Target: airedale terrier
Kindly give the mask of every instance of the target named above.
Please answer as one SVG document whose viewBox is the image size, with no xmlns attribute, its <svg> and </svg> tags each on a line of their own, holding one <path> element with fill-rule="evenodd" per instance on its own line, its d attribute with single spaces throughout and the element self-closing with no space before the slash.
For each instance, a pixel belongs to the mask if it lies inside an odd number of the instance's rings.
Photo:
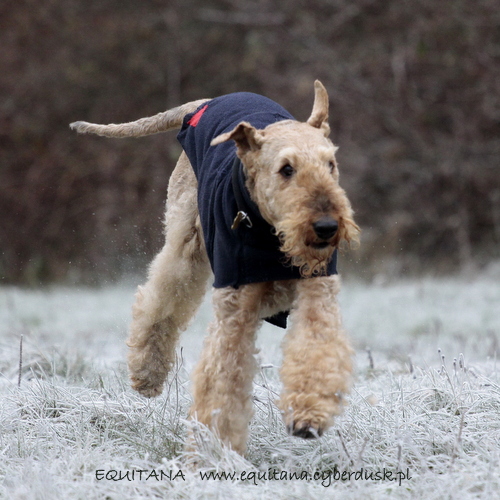
<svg viewBox="0 0 500 500">
<path fill-rule="evenodd" d="M 193 381 L 194 402 L 189 417 L 209 426 L 227 444 L 240 453 L 245 453 L 249 422 L 252 416 L 252 380 L 256 370 L 255 334 L 263 319 L 284 327 L 289 312 L 291 325 L 285 337 L 283 362 L 280 372 L 283 388 L 279 404 L 288 432 L 307 439 L 320 436 L 343 407 L 343 395 L 351 388 L 352 350 L 342 328 L 337 300 L 340 284 L 336 269 L 337 250 L 341 242 L 356 241 L 359 233 L 348 198 L 338 182 L 339 174 L 335 156 L 336 148 L 329 139 L 328 96 L 323 84 L 316 80 L 313 112 L 306 123 L 297 122 L 284 108 L 266 98 L 252 93 L 239 93 L 191 102 L 155 116 L 124 124 L 99 125 L 76 121 L 71 127 L 82 133 L 93 133 L 109 137 L 136 137 L 181 128 L 178 138 L 184 150 L 170 179 L 167 200 L 165 246 L 151 263 L 147 285 L 138 288 L 128 346 L 130 350 L 128 360 L 133 388 L 146 397 L 159 396 L 174 361 L 179 332 L 186 328 L 202 300 L 212 271 L 214 278 L 213 302 L 215 313 Z"/>
</svg>

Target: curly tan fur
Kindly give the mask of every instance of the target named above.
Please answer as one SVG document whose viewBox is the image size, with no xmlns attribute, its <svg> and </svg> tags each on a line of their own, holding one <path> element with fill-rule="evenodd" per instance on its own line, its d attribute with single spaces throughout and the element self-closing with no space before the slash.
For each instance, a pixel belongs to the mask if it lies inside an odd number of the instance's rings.
<svg viewBox="0 0 500 500">
<path fill-rule="evenodd" d="M 297 434 L 308 437 L 308 433 L 316 432 L 320 435 L 331 424 L 333 416 L 341 412 L 343 404 L 343 397 L 350 389 L 352 365 L 351 359 L 352 351 L 341 327 L 339 307 L 336 298 L 340 288 L 340 279 L 336 276 L 302 280 L 297 283 L 295 299 L 292 306 L 291 327 L 285 338 L 283 363 L 280 373 L 283 384 L 280 406 L 288 429 Z"/>
<path fill-rule="evenodd" d="M 284 343 L 284 359 L 280 374 L 283 384 L 280 406 L 289 433 L 306 438 L 321 436 L 342 409 L 344 396 L 351 388 L 352 352 L 341 325 L 340 313 L 336 298 L 341 284 L 338 276 L 320 277 L 335 250 L 343 242 L 357 241 L 359 231 L 347 195 L 338 183 L 339 175 L 335 157 L 336 148 L 328 138 L 328 95 L 320 82 L 315 82 L 315 99 L 312 113 L 306 124 L 286 119 L 259 131 L 243 121 L 233 130 L 214 139 L 212 145 L 233 139 L 245 170 L 250 196 L 258 205 L 262 215 L 276 230 L 284 257 L 301 269 L 304 279 L 253 284 L 214 290 L 213 299 L 215 319 L 210 326 L 200 361 L 193 374 L 193 404 L 189 416 L 211 428 L 229 446 L 241 453 L 245 452 L 248 427 L 252 414 L 252 380 L 256 370 L 255 353 L 255 336 L 262 319 L 281 311 L 291 310 L 291 325 Z M 175 357 L 175 349 L 180 331 L 186 328 L 203 298 L 210 273 L 197 207 L 197 182 L 189 161 L 183 152 L 170 180 L 167 201 L 165 246 L 151 264 L 147 283 L 138 289 L 128 343 L 130 349 L 128 358 L 132 387 L 148 398 L 160 394 Z M 118 125 L 99 125 L 77 122 L 71 126 L 78 131 L 114 137 L 139 136 L 180 127 L 183 117 L 205 101 L 200 100 L 152 117 Z M 319 237 L 315 223 L 325 218 L 339 223 L 335 234 Z M 291 167 L 291 175 L 281 175 L 284 165 Z"/>
</svg>

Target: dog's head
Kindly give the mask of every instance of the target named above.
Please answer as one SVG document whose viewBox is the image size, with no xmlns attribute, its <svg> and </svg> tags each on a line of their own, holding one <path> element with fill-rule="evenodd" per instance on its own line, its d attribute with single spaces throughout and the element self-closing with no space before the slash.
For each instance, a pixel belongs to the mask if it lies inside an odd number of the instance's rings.
<svg viewBox="0 0 500 500">
<path fill-rule="evenodd" d="M 257 204 L 262 215 L 275 229 L 281 241 L 281 249 L 291 260 L 292 264 L 299 266 L 304 277 L 324 272 L 334 250 L 343 242 L 357 241 L 359 229 L 353 219 L 353 211 L 344 190 L 338 185 L 339 174 L 335 154 L 337 149 L 329 139 L 330 129 L 328 122 L 328 95 L 323 85 L 316 80 L 314 106 L 310 117 L 305 123 L 289 120 L 277 122 L 260 131 L 244 121 L 231 131 L 216 137 L 211 143 L 215 145 L 233 139 L 237 147 L 237 154 L 243 163 L 247 177 L 247 187 L 252 198 Z"/>
</svg>

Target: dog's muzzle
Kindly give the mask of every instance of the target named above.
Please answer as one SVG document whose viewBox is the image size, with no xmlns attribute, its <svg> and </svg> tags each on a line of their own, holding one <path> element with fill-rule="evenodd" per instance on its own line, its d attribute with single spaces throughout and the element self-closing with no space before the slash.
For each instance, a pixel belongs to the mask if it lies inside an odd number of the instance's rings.
<svg viewBox="0 0 500 500">
<path fill-rule="evenodd" d="M 338 223 L 334 218 L 328 217 L 323 217 L 318 220 L 313 224 L 313 228 L 315 233 L 319 239 L 326 241 L 333 237 L 336 233 L 338 229 Z"/>
</svg>

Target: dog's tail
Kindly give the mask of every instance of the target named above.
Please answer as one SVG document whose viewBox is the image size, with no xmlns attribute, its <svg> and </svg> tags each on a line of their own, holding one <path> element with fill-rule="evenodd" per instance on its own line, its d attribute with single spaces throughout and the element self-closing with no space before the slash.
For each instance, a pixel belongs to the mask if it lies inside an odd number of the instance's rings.
<svg viewBox="0 0 500 500">
<path fill-rule="evenodd" d="M 190 102 L 169 110 L 150 117 L 145 117 L 133 122 L 118 124 L 101 125 L 80 121 L 74 122 L 70 124 L 70 128 L 75 130 L 79 133 L 86 133 L 95 134 L 107 137 L 123 138 L 126 137 L 138 137 L 160 133 L 180 128 L 184 119 L 185 115 L 195 111 L 198 107 L 210 99 L 202 99 L 196 101 Z"/>
</svg>

